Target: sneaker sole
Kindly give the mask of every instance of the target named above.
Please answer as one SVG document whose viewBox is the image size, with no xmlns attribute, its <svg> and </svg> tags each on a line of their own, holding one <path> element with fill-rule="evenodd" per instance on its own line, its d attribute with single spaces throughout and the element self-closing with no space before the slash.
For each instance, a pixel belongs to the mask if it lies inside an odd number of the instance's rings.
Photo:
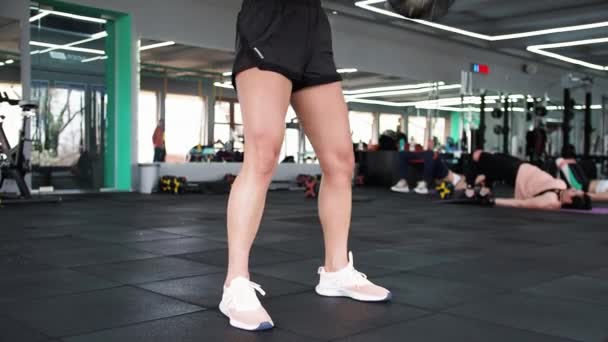
<svg viewBox="0 0 608 342">
<path fill-rule="evenodd" d="M 358 301 L 365 302 L 386 302 L 391 301 L 392 297 L 392 293 L 390 291 L 385 297 L 379 298 L 381 297 L 362 296 L 355 292 L 341 289 L 326 289 L 322 288 L 317 285 L 315 288 L 316 293 L 321 296 L 330 297 L 341 297 L 350 298 Z"/>
<path fill-rule="evenodd" d="M 403 190 L 395 188 L 391 188 L 391 191 L 399 193 L 410 193 L 410 190 Z"/>
<path fill-rule="evenodd" d="M 242 330 L 251 331 L 260 331 L 269 330 L 274 328 L 274 324 L 271 322 L 263 322 L 257 326 L 248 325 L 238 321 L 232 319 L 228 313 L 228 310 L 220 302 L 219 308 L 220 312 L 228 318 L 231 326 Z"/>
</svg>

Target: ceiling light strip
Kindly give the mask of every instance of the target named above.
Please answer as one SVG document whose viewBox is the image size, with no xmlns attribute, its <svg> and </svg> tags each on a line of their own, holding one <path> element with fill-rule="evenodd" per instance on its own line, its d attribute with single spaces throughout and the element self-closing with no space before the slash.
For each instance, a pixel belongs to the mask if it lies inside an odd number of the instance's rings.
<svg viewBox="0 0 608 342">
<path fill-rule="evenodd" d="M 431 83 L 427 82 L 427 83 L 390 86 L 370 88 L 361 89 L 353 90 L 348 90 L 344 91 L 344 95 L 353 95 L 370 93 L 379 92 L 391 91 L 412 89 L 427 88 L 437 86 L 442 86 L 446 84 L 443 82 Z"/>
<path fill-rule="evenodd" d="M 415 22 L 423 25 L 459 34 L 470 37 L 488 41 L 494 41 L 507 40 L 558 33 L 586 30 L 608 27 L 608 21 L 579 25 L 561 27 L 539 30 L 518 33 L 497 35 L 487 35 L 465 30 L 450 26 L 423 20 L 411 19 L 400 15 L 392 11 L 377 7 L 372 5 L 386 2 L 383 0 L 366 0 L 356 2 L 355 5 L 363 9 L 388 16 Z"/>
<path fill-rule="evenodd" d="M 176 43 L 173 41 L 166 41 L 168 42 L 164 42 L 147 45 L 140 48 L 140 51 L 144 51 L 157 48 L 175 45 Z"/>
<path fill-rule="evenodd" d="M 580 60 L 561 55 L 556 53 L 545 51 L 541 49 L 537 49 L 533 47 L 528 47 L 527 50 L 531 52 L 549 57 L 573 64 L 578 65 L 597 70 L 604 71 L 608 70 L 608 66 L 604 66 L 587 62 Z"/>
<path fill-rule="evenodd" d="M 416 94 L 421 94 L 434 91 L 435 90 L 446 90 L 461 89 L 461 84 L 455 84 L 453 85 L 446 85 L 434 87 L 430 87 L 417 89 L 403 90 L 380 92 L 367 93 L 355 95 L 349 95 L 353 98 L 360 98 L 381 97 L 385 97 L 405 95 Z"/>
<path fill-rule="evenodd" d="M 100 39 L 107 37 L 107 32 L 103 31 L 92 35 L 90 38 L 85 39 L 71 43 L 62 45 L 57 45 L 54 47 L 49 48 L 40 52 L 40 54 L 50 52 L 55 50 L 64 49 L 64 50 L 74 46 L 82 44 Z M 100 51 L 102 50 L 97 50 Z"/>
<path fill-rule="evenodd" d="M 29 22 L 34 22 L 43 18 L 51 14 L 51 13 L 47 11 L 43 11 L 33 16 L 29 19 Z"/>
<path fill-rule="evenodd" d="M 30 41 L 30 45 L 34 46 L 38 46 L 42 47 L 51 48 L 55 50 L 64 50 L 82 52 L 94 54 L 104 55 L 105 53 L 103 50 L 74 47 L 63 46 L 61 45 L 42 42 L 34 41 Z M 40 53 L 42 52 L 37 52 Z"/>
<path fill-rule="evenodd" d="M 43 13 L 47 13 L 47 15 L 51 14 L 54 15 L 78 20 L 103 24 L 107 23 L 107 20 L 104 19 L 85 16 L 69 13 L 51 10 L 41 9 L 34 9 L 40 12 L 41 13 L 37 15 L 31 18 L 30 17 L 30 21 L 36 21 L 31 19 L 34 18 L 39 15 Z"/>
</svg>

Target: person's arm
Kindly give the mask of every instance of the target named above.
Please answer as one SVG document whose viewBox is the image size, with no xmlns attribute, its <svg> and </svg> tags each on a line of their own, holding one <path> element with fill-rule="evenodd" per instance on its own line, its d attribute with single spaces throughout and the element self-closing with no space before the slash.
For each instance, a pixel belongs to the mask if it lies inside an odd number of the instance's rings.
<svg viewBox="0 0 608 342">
<path fill-rule="evenodd" d="M 532 198 L 528 199 L 500 198 L 495 199 L 495 204 L 500 207 L 519 208 L 527 209 L 550 210 L 557 210 L 561 209 L 561 204 L 556 194 L 551 192 Z"/>
<path fill-rule="evenodd" d="M 590 197 L 592 201 L 607 202 L 608 202 L 608 193 L 604 192 L 605 193 L 588 193 L 589 198 Z"/>
</svg>

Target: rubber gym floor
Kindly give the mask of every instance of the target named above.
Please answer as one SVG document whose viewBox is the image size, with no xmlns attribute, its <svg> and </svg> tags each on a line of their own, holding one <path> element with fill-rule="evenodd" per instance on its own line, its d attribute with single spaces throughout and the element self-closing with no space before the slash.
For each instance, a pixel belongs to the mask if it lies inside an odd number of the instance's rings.
<svg viewBox="0 0 608 342">
<path fill-rule="evenodd" d="M 252 252 L 252 280 L 261 284 L 268 294 L 262 300 L 278 327 L 270 332 L 252 333 L 232 329 L 218 310 L 226 259 L 225 212 L 226 196 L 182 196 L 111 194 L 70 198 L 63 204 L 0 208 L 0 341 L 130 342 L 273 341 L 448 341 L 485 342 L 604 341 L 608 336 L 608 226 L 603 215 L 499 209 L 435 204 L 430 198 L 365 188 L 356 191 L 350 244 L 358 269 L 394 292 L 392 304 L 366 304 L 339 298 L 320 298 L 313 290 L 323 252 L 321 231 L 316 214 L 316 201 L 304 199 L 301 192 L 270 192 L 262 228 Z"/>
</svg>

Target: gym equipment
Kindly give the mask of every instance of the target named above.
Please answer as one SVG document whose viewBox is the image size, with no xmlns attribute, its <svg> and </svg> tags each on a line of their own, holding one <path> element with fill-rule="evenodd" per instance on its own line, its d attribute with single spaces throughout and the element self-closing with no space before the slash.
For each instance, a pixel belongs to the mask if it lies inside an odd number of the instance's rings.
<svg viewBox="0 0 608 342">
<path fill-rule="evenodd" d="M 455 190 L 454 186 L 452 183 L 444 181 L 435 188 L 439 195 L 442 200 L 448 200 L 453 198 Z"/>
<path fill-rule="evenodd" d="M 482 206 L 489 207 L 493 207 L 495 204 L 495 200 L 493 195 L 490 191 L 490 193 L 482 194 L 482 186 L 477 186 L 473 189 L 475 193 L 471 196 L 468 196 L 466 190 L 454 192 L 451 197 L 445 200 L 440 201 L 439 203 L 450 204 L 461 204 Z"/>
<path fill-rule="evenodd" d="M 495 125 L 493 131 L 496 135 L 501 135 L 505 134 L 505 130 L 503 126 L 499 125 Z"/>
<path fill-rule="evenodd" d="M 41 196 L 33 197 L 26 181 L 26 175 L 31 172 L 31 167 L 30 162 L 25 156 L 25 146 L 32 141 L 26 138 L 26 132 L 30 123 L 29 119 L 32 111 L 38 108 L 37 104 L 8 98 L 7 92 L 0 95 L 0 104 L 4 102 L 11 106 L 19 106 L 23 112 L 22 127 L 19 136 L 19 141 L 17 146 L 11 147 L 3 128 L 3 123 L 6 116 L 0 115 L 0 189 L 4 184 L 5 180 L 10 179 L 16 183 L 18 193 L 14 195 L 9 195 L 5 194 L 0 197 L 0 204 L 37 203 L 54 203 L 62 201 L 60 197 L 48 196 Z"/>
<path fill-rule="evenodd" d="M 499 108 L 494 108 L 491 114 L 492 117 L 496 119 L 501 119 L 503 114 L 501 109 Z"/>
<path fill-rule="evenodd" d="M 312 177 L 305 182 L 305 197 L 308 198 L 316 199 L 318 196 L 320 188 L 321 176 L 322 175 L 319 175 Z"/>
<path fill-rule="evenodd" d="M 448 13 L 449 9 L 456 0 L 388 0 L 386 3 L 386 7 L 405 17 L 412 19 L 420 19 L 430 21 L 435 21 L 443 17 Z"/>
</svg>

